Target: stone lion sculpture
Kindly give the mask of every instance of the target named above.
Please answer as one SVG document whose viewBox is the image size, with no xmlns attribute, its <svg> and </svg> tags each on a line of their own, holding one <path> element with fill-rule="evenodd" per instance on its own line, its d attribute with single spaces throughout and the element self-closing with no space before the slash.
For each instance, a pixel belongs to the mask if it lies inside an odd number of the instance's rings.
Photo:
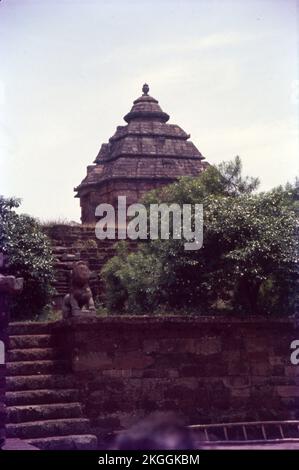
<svg viewBox="0 0 299 470">
<path fill-rule="evenodd" d="M 89 280 L 91 274 L 87 264 L 83 261 L 79 261 L 74 263 L 72 271 L 72 276 L 70 293 L 65 296 L 63 302 L 63 317 L 67 318 L 84 314 L 85 313 L 95 313 L 95 307 L 91 290 L 89 286 Z"/>
</svg>

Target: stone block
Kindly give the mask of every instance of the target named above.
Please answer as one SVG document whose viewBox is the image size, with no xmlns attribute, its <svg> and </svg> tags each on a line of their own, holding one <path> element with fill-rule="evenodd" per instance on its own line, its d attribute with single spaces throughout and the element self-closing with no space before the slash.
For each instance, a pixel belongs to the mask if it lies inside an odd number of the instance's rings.
<svg viewBox="0 0 299 470">
<path fill-rule="evenodd" d="M 83 353 L 79 352 L 73 357 L 72 364 L 72 368 L 74 372 L 78 372 L 90 370 L 108 369 L 112 367 L 112 358 L 107 355 L 109 354 L 102 352 L 103 353 L 97 352 L 85 352 Z"/>
<path fill-rule="evenodd" d="M 256 363 L 252 363 L 250 367 L 251 373 L 252 375 L 259 376 L 270 376 L 271 372 L 271 368 L 268 362 L 254 362 Z"/>
<path fill-rule="evenodd" d="M 114 356 L 113 363 L 113 367 L 117 369 L 142 369 L 153 365 L 155 361 L 153 357 L 145 355 L 138 351 L 134 351 L 130 352 L 126 352 L 122 355 L 118 354 Z"/>
<path fill-rule="evenodd" d="M 286 377 L 299 377 L 299 366 L 291 365 L 289 365 L 285 367 L 285 373 Z"/>
<path fill-rule="evenodd" d="M 297 386 L 285 385 L 287 386 L 279 386 L 275 387 L 276 392 L 280 397 L 285 398 L 299 397 L 299 387 Z"/>
<path fill-rule="evenodd" d="M 205 337 L 199 339 L 195 344 L 195 350 L 196 354 L 207 356 L 215 354 L 220 353 L 222 349 L 222 344 L 221 339 L 220 337 L 212 336 L 203 336 Z"/>
</svg>

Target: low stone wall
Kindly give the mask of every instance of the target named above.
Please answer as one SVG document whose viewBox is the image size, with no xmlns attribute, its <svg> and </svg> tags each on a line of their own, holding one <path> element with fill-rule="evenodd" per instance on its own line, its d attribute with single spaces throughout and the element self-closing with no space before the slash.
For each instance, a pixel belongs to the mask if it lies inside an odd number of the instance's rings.
<svg viewBox="0 0 299 470">
<path fill-rule="evenodd" d="M 73 370 L 77 377 L 86 414 L 91 421 L 95 433 L 99 436 L 113 430 L 126 427 L 144 415 L 155 410 L 173 410 L 183 414 L 189 423 L 227 422 L 244 420 L 299 419 L 299 367 L 291 364 L 290 359 L 291 352 L 290 343 L 299 336 L 299 328 L 289 319 L 272 321 L 259 318 L 233 319 L 218 317 L 116 317 L 73 319 L 60 328 L 70 358 Z"/>
</svg>

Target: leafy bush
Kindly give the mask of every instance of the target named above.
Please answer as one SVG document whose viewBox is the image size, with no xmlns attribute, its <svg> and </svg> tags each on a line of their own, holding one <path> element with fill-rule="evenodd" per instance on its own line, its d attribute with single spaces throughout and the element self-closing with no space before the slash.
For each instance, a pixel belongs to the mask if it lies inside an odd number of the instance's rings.
<svg viewBox="0 0 299 470">
<path fill-rule="evenodd" d="M 295 237 L 296 216 L 294 206 L 294 190 L 291 186 L 257 194 L 252 194 L 258 183 L 257 179 L 241 178 L 241 163 L 238 158 L 232 162 L 224 163 L 218 167 L 211 167 L 197 178 L 182 178 L 176 183 L 151 192 L 145 198 L 146 205 L 153 203 L 202 203 L 204 210 L 204 230 L 203 247 L 196 251 L 184 251 L 184 240 L 156 240 L 140 243 L 137 252 L 128 254 L 122 245 L 119 253 L 104 266 L 102 273 L 106 285 L 107 305 L 110 310 L 138 313 L 151 312 L 164 305 L 166 310 L 179 309 L 203 313 L 214 312 L 221 308 L 232 312 L 248 314 L 292 314 L 296 274 L 295 261 L 298 246 Z"/>
<path fill-rule="evenodd" d="M 7 273 L 24 278 L 24 287 L 22 293 L 12 299 L 12 319 L 33 318 L 40 314 L 43 307 L 48 303 L 53 292 L 51 285 L 53 281 L 53 261 L 50 244 L 36 220 L 28 215 L 18 214 L 13 210 L 20 206 L 20 200 L 14 198 L 6 199 L 0 195 L 0 249 L 6 257 L 6 269 Z"/>
<path fill-rule="evenodd" d="M 109 311 L 121 312 L 126 311 L 133 312 L 138 311 L 141 313 L 158 307 L 161 300 L 161 292 L 159 288 L 159 281 L 162 270 L 162 266 L 156 256 L 141 249 L 134 253 L 129 253 L 125 242 L 120 242 L 117 246 L 117 255 L 110 259 L 104 266 L 101 273 L 106 285 L 106 304 Z"/>
</svg>

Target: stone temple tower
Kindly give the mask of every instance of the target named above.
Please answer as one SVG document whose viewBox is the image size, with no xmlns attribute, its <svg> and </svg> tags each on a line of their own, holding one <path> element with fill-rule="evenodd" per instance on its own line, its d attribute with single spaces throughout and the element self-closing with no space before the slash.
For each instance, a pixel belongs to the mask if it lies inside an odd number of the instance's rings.
<svg viewBox="0 0 299 470">
<path fill-rule="evenodd" d="M 93 165 L 87 166 L 87 175 L 75 190 L 80 199 L 82 224 L 87 224 L 95 222 L 95 207 L 101 203 L 109 203 L 116 207 L 118 196 L 127 196 L 127 205 L 139 201 L 145 192 L 163 185 L 171 183 L 181 176 L 197 176 L 206 168 L 207 163 L 203 162 L 204 158 L 192 142 L 188 140 L 190 136 L 177 125 L 167 123 L 169 119 L 169 115 L 163 112 L 156 99 L 150 96 L 148 84 L 144 84 L 142 89 L 143 95 L 134 101 L 132 109 L 124 118 L 127 124 L 123 126 L 118 126 L 114 135 L 110 138 L 108 143 L 102 145 Z"/>
</svg>

